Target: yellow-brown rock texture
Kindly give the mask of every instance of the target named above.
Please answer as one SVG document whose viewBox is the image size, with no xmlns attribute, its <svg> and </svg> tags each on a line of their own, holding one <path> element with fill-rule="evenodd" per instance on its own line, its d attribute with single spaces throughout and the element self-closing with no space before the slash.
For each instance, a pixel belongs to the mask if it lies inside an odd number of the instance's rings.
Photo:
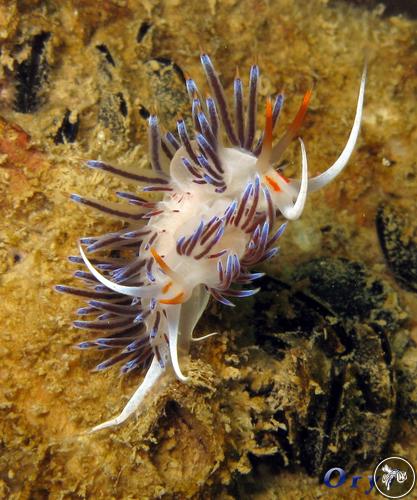
<svg viewBox="0 0 417 500">
<path fill-rule="evenodd" d="M 3 0 L 0 5 L 0 422 L 0 497 L 10 499 L 71 499 L 236 498 L 271 499 L 361 498 L 369 484 L 350 489 L 350 480 L 334 491 L 321 484 L 329 460 L 345 460 L 346 469 L 364 476 L 372 471 L 378 458 L 394 454 L 405 456 L 417 467 L 416 433 L 417 309 L 417 53 L 415 49 L 416 22 L 411 11 L 402 16 L 375 3 L 322 0 L 178 0 L 32 1 Z M 263 97 L 285 90 L 286 100 L 279 131 L 293 118 L 305 90 L 314 88 L 313 100 L 302 130 L 313 174 L 321 171 L 338 157 L 350 131 L 363 64 L 366 58 L 369 70 L 363 127 L 356 151 L 343 175 L 320 193 L 311 194 L 302 220 L 290 224 L 281 242 L 281 253 L 265 271 L 278 278 L 260 299 L 241 300 L 233 313 L 212 304 L 197 328 L 201 335 L 217 329 L 221 334 L 197 345 L 191 353 L 189 386 L 174 381 L 148 402 L 146 410 L 120 427 L 90 435 L 90 428 L 118 414 L 141 380 L 139 373 L 120 378 L 117 368 L 100 374 L 91 371 L 103 358 L 99 352 L 82 352 L 72 347 L 87 336 L 70 325 L 81 300 L 54 292 L 55 283 L 71 284 L 74 267 L 66 257 L 77 252 L 77 238 L 114 230 L 120 223 L 69 202 L 70 192 L 105 200 L 114 200 L 114 191 L 129 184 L 82 166 L 86 159 L 102 158 L 121 166 L 147 166 L 147 111 L 156 111 L 165 127 L 172 130 L 179 115 L 187 117 L 189 103 L 182 78 L 188 73 L 205 87 L 198 56 L 201 48 L 211 54 L 229 95 L 237 66 L 245 80 L 251 63 L 258 61 L 262 76 L 260 92 Z M 343 358 L 345 346 L 332 336 L 333 327 L 354 336 L 352 354 Z M 287 155 L 289 175 L 297 175 L 299 151 L 294 146 Z M 302 335 L 304 306 L 315 335 Z M 344 390 L 331 400 L 326 398 L 335 387 Z M 282 317 L 289 332 L 277 332 Z M 332 289 L 346 299 L 333 300 Z"/>
</svg>

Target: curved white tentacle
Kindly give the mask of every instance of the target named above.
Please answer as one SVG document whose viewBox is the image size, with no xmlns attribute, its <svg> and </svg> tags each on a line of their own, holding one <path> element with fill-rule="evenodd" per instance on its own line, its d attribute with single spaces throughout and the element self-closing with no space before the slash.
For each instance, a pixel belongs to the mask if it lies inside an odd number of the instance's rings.
<svg viewBox="0 0 417 500">
<path fill-rule="evenodd" d="M 181 305 L 171 305 L 166 308 L 167 320 L 168 326 L 169 348 L 172 366 L 172 367 L 177 378 L 185 383 L 189 377 L 185 376 L 182 372 L 179 365 L 178 354 L 178 336 L 180 335 L 179 326 L 180 321 Z"/>
<path fill-rule="evenodd" d="M 195 288 L 189 300 L 185 303 L 182 306 L 180 321 L 180 329 L 182 337 L 180 350 L 188 353 L 189 347 L 189 342 L 194 340 L 192 336 L 194 330 L 201 316 L 206 308 L 210 295 L 204 287 L 200 286 Z M 205 335 L 202 339 L 207 337 Z"/>
<path fill-rule="evenodd" d="M 160 365 L 155 356 L 148 370 L 144 379 L 138 388 L 134 393 L 120 414 L 116 417 L 92 428 L 89 432 L 95 432 L 110 427 L 119 425 L 129 418 L 137 409 L 139 407 L 150 390 L 155 388 L 155 384 L 164 372 L 164 370 Z"/>
<path fill-rule="evenodd" d="M 362 117 L 366 82 L 367 70 L 366 64 L 362 74 L 354 122 L 346 145 L 336 162 L 325 171 L 316 177 L 309 179 L 308 186 L 308 191 L 310 192 L 317 191 L 332 181 L 336 176 L 340 174 L 348 162 L 356 144 L 359 135 Z"/>
<path fill-rule="evenodd" d="M 87 257 L 84 252 L 81 245 L 79 243 L 79 248 L 80 254 L 86 266 L 96 279 L 101 283 L 111 290 L 116 292 L 130 296 L 136 297 L 149 298 L 154 297 L 160 290 L 160 286 L 152 286 L 140 287 L 126 286 L 120 285 L 110 280 L 103 276 L 100 272 L 96 270 Z"/>
<path fill-rule="evenodd" d="M 289 220 L 294 220 L 298 219 L 301 215 L 303 211 L 305 204 L 307 196 L 308 186 L 308 166 L 307 157 L 304 144 L 301 138 L 299 138 L 300 143 L 301 147 L 302 163 L 302 174 L 300 188 L 296 201 L 293 205 L 289 206 L 283 206 L 279 208 L 285 218 Z"/>
<path fill-rule="evenodd" d="M 190 339 L 194 342 L 199 342 L 216 335 L 219 335 L 219 332 L 213 332 L 211 333 L 197 338 L 193 337 Z"/>
</svg>

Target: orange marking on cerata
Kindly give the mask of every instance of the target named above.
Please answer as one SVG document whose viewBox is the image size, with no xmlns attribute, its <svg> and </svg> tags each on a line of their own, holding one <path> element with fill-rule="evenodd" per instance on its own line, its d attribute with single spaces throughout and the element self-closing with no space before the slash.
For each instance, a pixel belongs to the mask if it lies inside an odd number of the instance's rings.
<svg viewBox="0 0 417 500">
<path fill-rule="evenodd" d="M 171 268 L 168 266 L 162 258 L 157 252 L 153 246 L 152 248 L 151 246 L 150 251 L 153 257 L 163 271 L 167 273 L 172 272 Z"/>
<path fill-rule="evenodd" d="M 307 111 L 308 106 L 312 95 L 312 90 L 308 90 L 305 94 L 301 105 L 293 121 L 289 127 L 286 132 L 281 138 L 277 144 L 273 147 L 272 152 L 272 156 L 271 158 L 273 162 L 277 162 L 294 137 L 296 136 L 301 126 Z"/>
<path fill-rule="evenodd" d="M 301 126 L 306 114 L 312 95 L 312 89 L 309 89 L 304 95 L 302 103 L 292 123 L 289 128 L 290 132 L 291 130 L 292 135 L 295 135 L 298 130 Z"/>
<path fill-rule="evenodd" d="M 173 284 L 173 283 L 174 282 L 170 281 L 162 288 L 162 292 L 165 294 L 170 289 Z"/>
<path fill-rule="evenodd" d="M 159 300 L 159 303 L 164 304 L 172 305 L 181 304 L 183 303 L 185 298 L 185 294 L 184 292 L 180 292 L 179 294 L 170 299 L 163 299 Z"/>
<path fill-rule="evenodd" d="M 277 182 L 276 182 L 270 177 L 266 175 L 265 178 L 268 183 L 272 189 L 276 192 L 280 192 L 281 190 L 281 189 Z"/>
<path fill-rule="evenodd" d="M 269 147 L 273 146 L 272 145 L 272 114 L 273 114 L 271 98 L 268 96 L 266 103 L 266 115 L 265 128 L 263 145 Z"/>
</svg>

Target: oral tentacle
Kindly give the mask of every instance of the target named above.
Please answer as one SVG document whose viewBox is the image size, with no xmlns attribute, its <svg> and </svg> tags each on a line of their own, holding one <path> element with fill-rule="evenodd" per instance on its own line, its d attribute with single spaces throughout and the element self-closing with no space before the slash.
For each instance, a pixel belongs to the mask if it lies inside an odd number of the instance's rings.
<svg viewBox="0 0 417 500">
<path fill-rule="evenodd" d="M 322 188 L 331 182 L 337 176 L 341 173 L 347 164 L 352 154 L 358 139 L 362 120 L 365 91 L 367 71 L 367 66 L 365 66 L 362 74 L 354 121 L 348 140 L 342 152 L 336 161 L 325 171 L 321 174 L 313 178 L 309 179 L 308 188 L 308 192 L 313 192 Z"/>
<path fill-rule="evenodd" d="M 188 379 L 182 372 L 179 365 L 178 350 L 178 338 L 180 334 L 179 329 L 180 317 L 181 305 L 173 306 L 166 309 L 167 315 L 169 344 L 170 358 L 175 375 L 177 379 L 185 383 Z"/>
<path fill-rule="evenodd" d="M 303 211 L 307 196 L 308 186 L 308 165 L 306 153 L 304 143 L 300 137 L 301 152 L 302 158 L 302 174 L 299 192 L 296 200 L 294 204 L 285 205 L 279 206 L 281 212 L 287 220 L 294 220 L 298 219 L 301 215 Z"/>
<path fill-rule="evenodd" d="M 79 251 L 82 258 L 86 266 L 94 277 L 107 288 L 119 294 L 135 297 L 149 298 L 154 296 L 158 292 L 160 287 L 157 285 L 153 286 L 126 286 L 120 285 L 108 279 L 96 270 L 89 260 L 86 256 L 80 244 L 79 247 Z"/>
<path fill-rule="evenodd" d="M 130 416 L 134 414 L 143 403 L 146 397 L 151 391 L 155 389 L 155 385 L 164 373 L 164 372 L 156 358 L 154 358 L 141 384 L 131 397 L 126 405 L 118 416 L 92 428 L 90 432 L 92 433 L 111 427 L 119 425 L 127 420 Z"/>
</svg>

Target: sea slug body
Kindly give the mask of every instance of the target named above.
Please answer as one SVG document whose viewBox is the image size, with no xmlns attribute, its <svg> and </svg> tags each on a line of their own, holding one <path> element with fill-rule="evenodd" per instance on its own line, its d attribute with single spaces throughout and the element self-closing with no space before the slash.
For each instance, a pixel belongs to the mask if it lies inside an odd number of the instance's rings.
<svg viewBox="0 0 417 500">
<path fill-rule="evenodd" d="M 301 181 L 286 179 L 276 167 L 289 143 L 296 137 L 308 107 L 311 91 L 306 92 L 296 117 L 284 135 L 273 146 L 272 135 L 283 104 L 283 95 L 266 100 L 265 125 L 263 132 L 256 139 L 257 91 L 260 71 L 256 65 L 250 68 L 248 95 L 244 100 L 242 81 L 238 74 L 234 81 L 234 101 L 232 113 L 228 108 L 223 87 L 208 55 L 202 53 L 201 61 L 212 94 L 203 100 L 194 81 L 188 77 L 186 84 L 191 101 L 193 129 L 190 134 L 183 120 L 178 120 L 176 133 L 161 133 L 156 115 L 149 116 L 149 153 L 152 170 L 120 169 L 101 161 L 89 161 L 86 165 L 138 182 L 141 192 L 161 192 L 161 201 L 152 201 L 135 193 L 125 192 L 115 193 L 128 204 L 98 202 L 73 194 L 74 200 L 127 222 L 125 229 L 98 237 L 81 238 L 79 247 L 80 256 L 69 258 L 72 262 L 86 265 L 87 271 L 76 271 L 75 276 L 83 281 L 83 289 L 58 284 L 56 290 L 86 298 L 87 305 L 76 312 L 86 320 L 73 322 L 76 327 L 99 333 L 101 337 L 79 343 L 80 349 L 95 348 L 110 351 L 112 355 L 95 368 L 100 371 L 120 363 L 122 374 L 137 370 L 146 370 L 145 377 L 119 416 L 93 428 L 97 430 L 122 423 L 142 404 L 145 397 L 163 375 L 174 375 L 184 383 L 187 379 L 179 363 L 187 356 L 195 327 L 211 296 L 229 307 L 234 297 L 246 297 L 257 292 L 256 288 L 245 288 L 262 275 L 250 271 L 253 266 L 274 256 L 277 251 L 275 244 L 285 228 L 285 221 L 300 218 L 308 192 L 317 190 L 329 183 L 343 170 L 352 153 L 359 134 L 365 90 L 366 70 L 362 76 L 354 122 L 347 142 L 337 161 L 323 173 L 309 180 L 306 150 L 301 138 Z M 87 255 L 97 253 L 102 256 L 90 259 Z M 116 249 L 115 256 L 105 256 Z"/>
</svg>

